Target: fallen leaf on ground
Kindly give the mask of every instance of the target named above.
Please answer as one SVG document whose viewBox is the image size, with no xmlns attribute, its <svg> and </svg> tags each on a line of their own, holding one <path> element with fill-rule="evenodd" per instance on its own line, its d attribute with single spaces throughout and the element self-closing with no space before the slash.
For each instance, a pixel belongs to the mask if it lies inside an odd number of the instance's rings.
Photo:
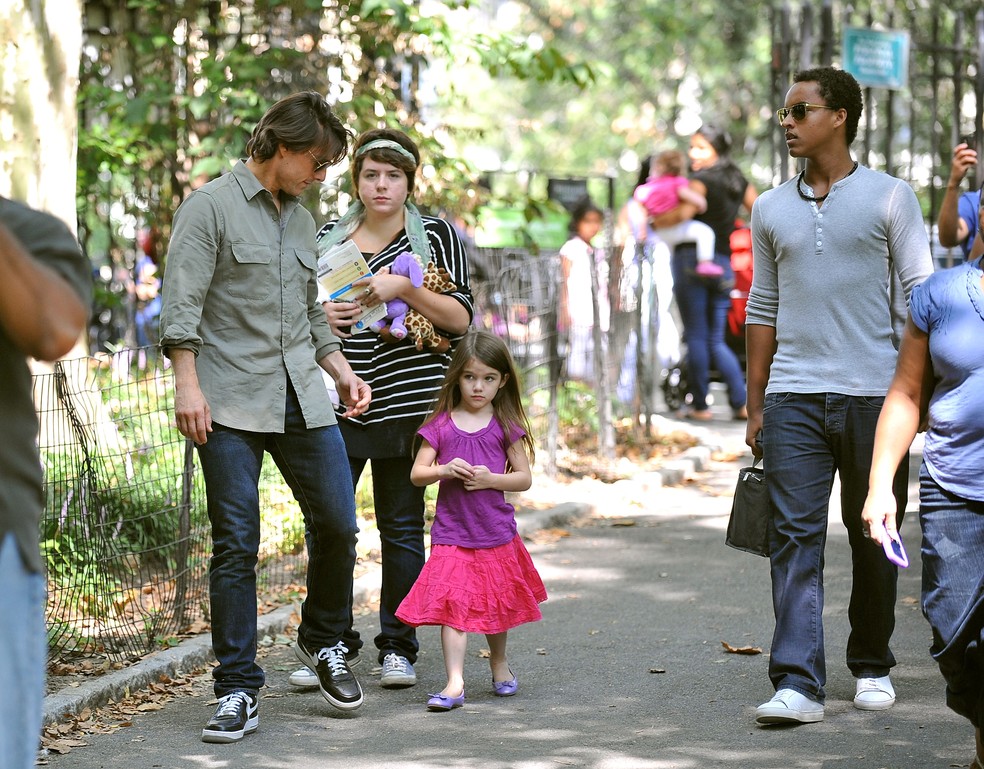
<svg viewBox="0 0 984 769">
<path fill-rule="evenodd" d="M 753 646 L 735 647 L 724 641 L 721 641 L 721 643 L 727 653 L 747 655 L 756 655 L 762 653 L 762 648 Z"/>
</svg>

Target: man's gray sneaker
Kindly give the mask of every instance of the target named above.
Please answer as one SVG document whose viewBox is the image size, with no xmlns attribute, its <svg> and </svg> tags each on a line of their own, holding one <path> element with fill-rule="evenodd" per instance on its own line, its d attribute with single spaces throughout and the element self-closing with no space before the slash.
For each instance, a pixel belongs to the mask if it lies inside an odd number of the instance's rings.
<svg viewBox="0 0 984 769">
<path fill-rule="evenodd" d="M 407 658 L 392 652 L 385 655 L 382 665 L 380 684 L 383 688 L 402 688 L 414 686 L 418 681 L 413 667 Z"/>
</svg>

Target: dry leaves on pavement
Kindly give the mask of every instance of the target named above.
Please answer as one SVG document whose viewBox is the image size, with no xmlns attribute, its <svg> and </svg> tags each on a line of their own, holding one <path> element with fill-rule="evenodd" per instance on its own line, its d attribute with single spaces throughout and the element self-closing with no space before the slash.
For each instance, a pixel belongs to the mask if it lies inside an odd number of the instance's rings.
<svg viewBox="0 0 984 769">
<path fill-rule="evenodd" d="M 755 655 L 763 653 L 760 647 L 751 646 L 735 647 L 724 641 L 720 641 L 726 653 L 744 655 Z"/>
</svg>

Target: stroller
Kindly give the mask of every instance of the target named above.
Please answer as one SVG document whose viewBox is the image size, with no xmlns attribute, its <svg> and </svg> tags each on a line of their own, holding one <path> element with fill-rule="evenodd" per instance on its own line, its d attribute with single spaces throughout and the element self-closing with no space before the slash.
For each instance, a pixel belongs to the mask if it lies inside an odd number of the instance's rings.
<svg viewBox="0 0 984 769">
<path fill-rule="evenodd" d="M 731 255 L 731 264 L 734 274 L 734 283 L 730 291 L 730 306 L 727 317 L 726 334 L 726 343 L 738 358 L 744 372 L 746 366 L 745 331 L 746 305 L 752 281 L 753 266 L 752 239 L 750 228 L 744 221 L 739 219 L 730 237 Z M 686 351 L 677 364 L 666 371 L 661 387 L 667 408 L 671 411 L 677 411 L 687 403 L 690 397 L 687 379 L 687 368 Z M 711 381 L 721 381 L 719 373 L 711 369 Z"/>
</svg>

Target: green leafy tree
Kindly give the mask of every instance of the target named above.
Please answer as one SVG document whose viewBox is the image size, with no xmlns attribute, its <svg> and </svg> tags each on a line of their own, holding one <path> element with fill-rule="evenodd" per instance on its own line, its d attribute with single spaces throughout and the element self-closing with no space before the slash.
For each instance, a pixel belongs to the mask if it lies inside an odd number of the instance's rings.
<svg viewBox="0 0 984 769">
<path fill-rule="evenodd" d="M 127 256 L 137 225 L 157 226 L 166 244 L 173 211 L 191 188 L 229 168 L 242 154 L 251 128 L 272 102 L 291 92 L 311 89 L 327 94 L 344 120 L 356 132 L 383 125 L 402 128 L 417 140 L 427 161 L 417 198 L 424 207 L 466 207 L 475 176 L 466 163 L 447 154 L 441 125 L 425 118 L 420 92 L 431 61 L 464 55 L 489 67 L 501 67 L 528 77 L 586 80 L 586 71 L 547 48 L 533 56 L 510 40 L 489 35 L 476 37 L 464 48 L 454 38 L 449 17 L 468 4 L 456 2 L 421 4 L 407 0 L 364 0 L 360 2 L 283 1 L 261 0 L 235 6 L 213 0 L 188 0 L 179 4 L 162 4 L 148 0 L 87 0 L 87 42 L 81 68 L 78 186 L 82 239 L 91 254 L 106 254 L 113 267 L 132 268 L 132 258 Z M 335 207 L 335 195 L 348 189 L 345 177 L 311 194 L 307 204 L 327 216 Z"/>
</svg>

